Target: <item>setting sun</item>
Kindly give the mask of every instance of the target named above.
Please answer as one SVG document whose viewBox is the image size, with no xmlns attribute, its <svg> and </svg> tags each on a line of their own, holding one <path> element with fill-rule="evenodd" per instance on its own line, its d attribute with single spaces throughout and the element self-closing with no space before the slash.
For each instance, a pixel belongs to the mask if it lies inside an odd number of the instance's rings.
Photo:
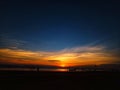
<svg viewBox="0 0 120 90">
<path fill-rule="evenodd" d="M 61 67 L 65 67 L 65 64 L 61 64 Z"/>
</svg>

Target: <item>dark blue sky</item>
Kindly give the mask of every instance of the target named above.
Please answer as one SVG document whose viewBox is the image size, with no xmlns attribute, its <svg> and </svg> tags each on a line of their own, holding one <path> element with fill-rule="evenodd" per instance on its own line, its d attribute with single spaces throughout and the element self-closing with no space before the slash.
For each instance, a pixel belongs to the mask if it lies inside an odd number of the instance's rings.
<svg viewBox="0 0 120 90">
<path fill-rule="evenodd" d="M 91 0 L 85 1 L 74 0 L 64 1 L 57 1 L 59 0 L 54 1 L 48 0 L 32 1 L 26 2 L 28 1 L 10 1 L 10 2 L 3 0 L 5 1 L 0 1 L 0 31 L 0 40 L 1 44 L 0 47 L 2 48 L 6 48 L 13 47 L 22 48 L 30 50 L 35 50 L 40 51 L 38 50 L 48 51 L 61 50 L 61 49 L 74 47 L 88 45 L 88 44 L 95 45 L 100 45 L 104 44 L 108 47 L 110 47 L 119 48 L 120 38 L 119 34 L 120 32 L 120 1 L 116 0 L 110 1 L 89 1 Z"/>
</svg>

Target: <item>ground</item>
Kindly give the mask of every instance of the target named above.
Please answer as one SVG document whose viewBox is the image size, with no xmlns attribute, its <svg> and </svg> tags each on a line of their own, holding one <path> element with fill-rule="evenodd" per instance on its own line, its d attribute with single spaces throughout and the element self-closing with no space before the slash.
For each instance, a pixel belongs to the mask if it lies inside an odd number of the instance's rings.
<svg viewBox="0 0 120 90">
<path fill-rule="evenodd" d="M 29 72 L 11 71 L 1 71 L 0 74 L 0 90 L 120 90 L 120 73 L 116 72 Z"/>
</svg>

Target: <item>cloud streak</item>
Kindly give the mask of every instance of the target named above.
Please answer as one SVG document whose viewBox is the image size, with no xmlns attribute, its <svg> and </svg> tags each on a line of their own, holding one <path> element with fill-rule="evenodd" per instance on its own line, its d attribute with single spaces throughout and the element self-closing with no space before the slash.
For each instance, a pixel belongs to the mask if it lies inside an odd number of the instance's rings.
<svg viewBox="0 0 120 90">
<path fill-rule="evenodd" d="M 31 64 L 35 65 L 33 64 L 42 65 L 53 65 L 60 66 L 61 64 L 65 64 L 67 66 L 83 65 L 98 64 L 106 64 L 118 62 L 120 57 L 119 57 L 115 51 L 114 49 L 114 52 L 107 50 L 106 47 L 102 46 L 83 46 L 81 47 L 77 47 L 65 49 L 58 51 L 53 52 L 37 51 L 31 51 L 19 49 L 15 49 L 1 48 L 0 51 L 0 63 L 6 63 L 23 64 Z"/>
</svg>

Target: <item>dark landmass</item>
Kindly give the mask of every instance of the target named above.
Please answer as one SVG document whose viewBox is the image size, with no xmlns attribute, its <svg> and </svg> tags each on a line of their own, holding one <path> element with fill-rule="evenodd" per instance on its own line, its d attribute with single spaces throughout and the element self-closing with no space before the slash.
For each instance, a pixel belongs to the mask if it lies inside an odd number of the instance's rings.
<svg viewBox="0 0 120 90">
<path fill-rule="evenodd" d="M 0 71 L 0 90 L 120 90 L 120 72 L 103 72 L 105 71 L 97 72 L 63 72 L 43 72 L 27 71 Z"/>
</svg>

